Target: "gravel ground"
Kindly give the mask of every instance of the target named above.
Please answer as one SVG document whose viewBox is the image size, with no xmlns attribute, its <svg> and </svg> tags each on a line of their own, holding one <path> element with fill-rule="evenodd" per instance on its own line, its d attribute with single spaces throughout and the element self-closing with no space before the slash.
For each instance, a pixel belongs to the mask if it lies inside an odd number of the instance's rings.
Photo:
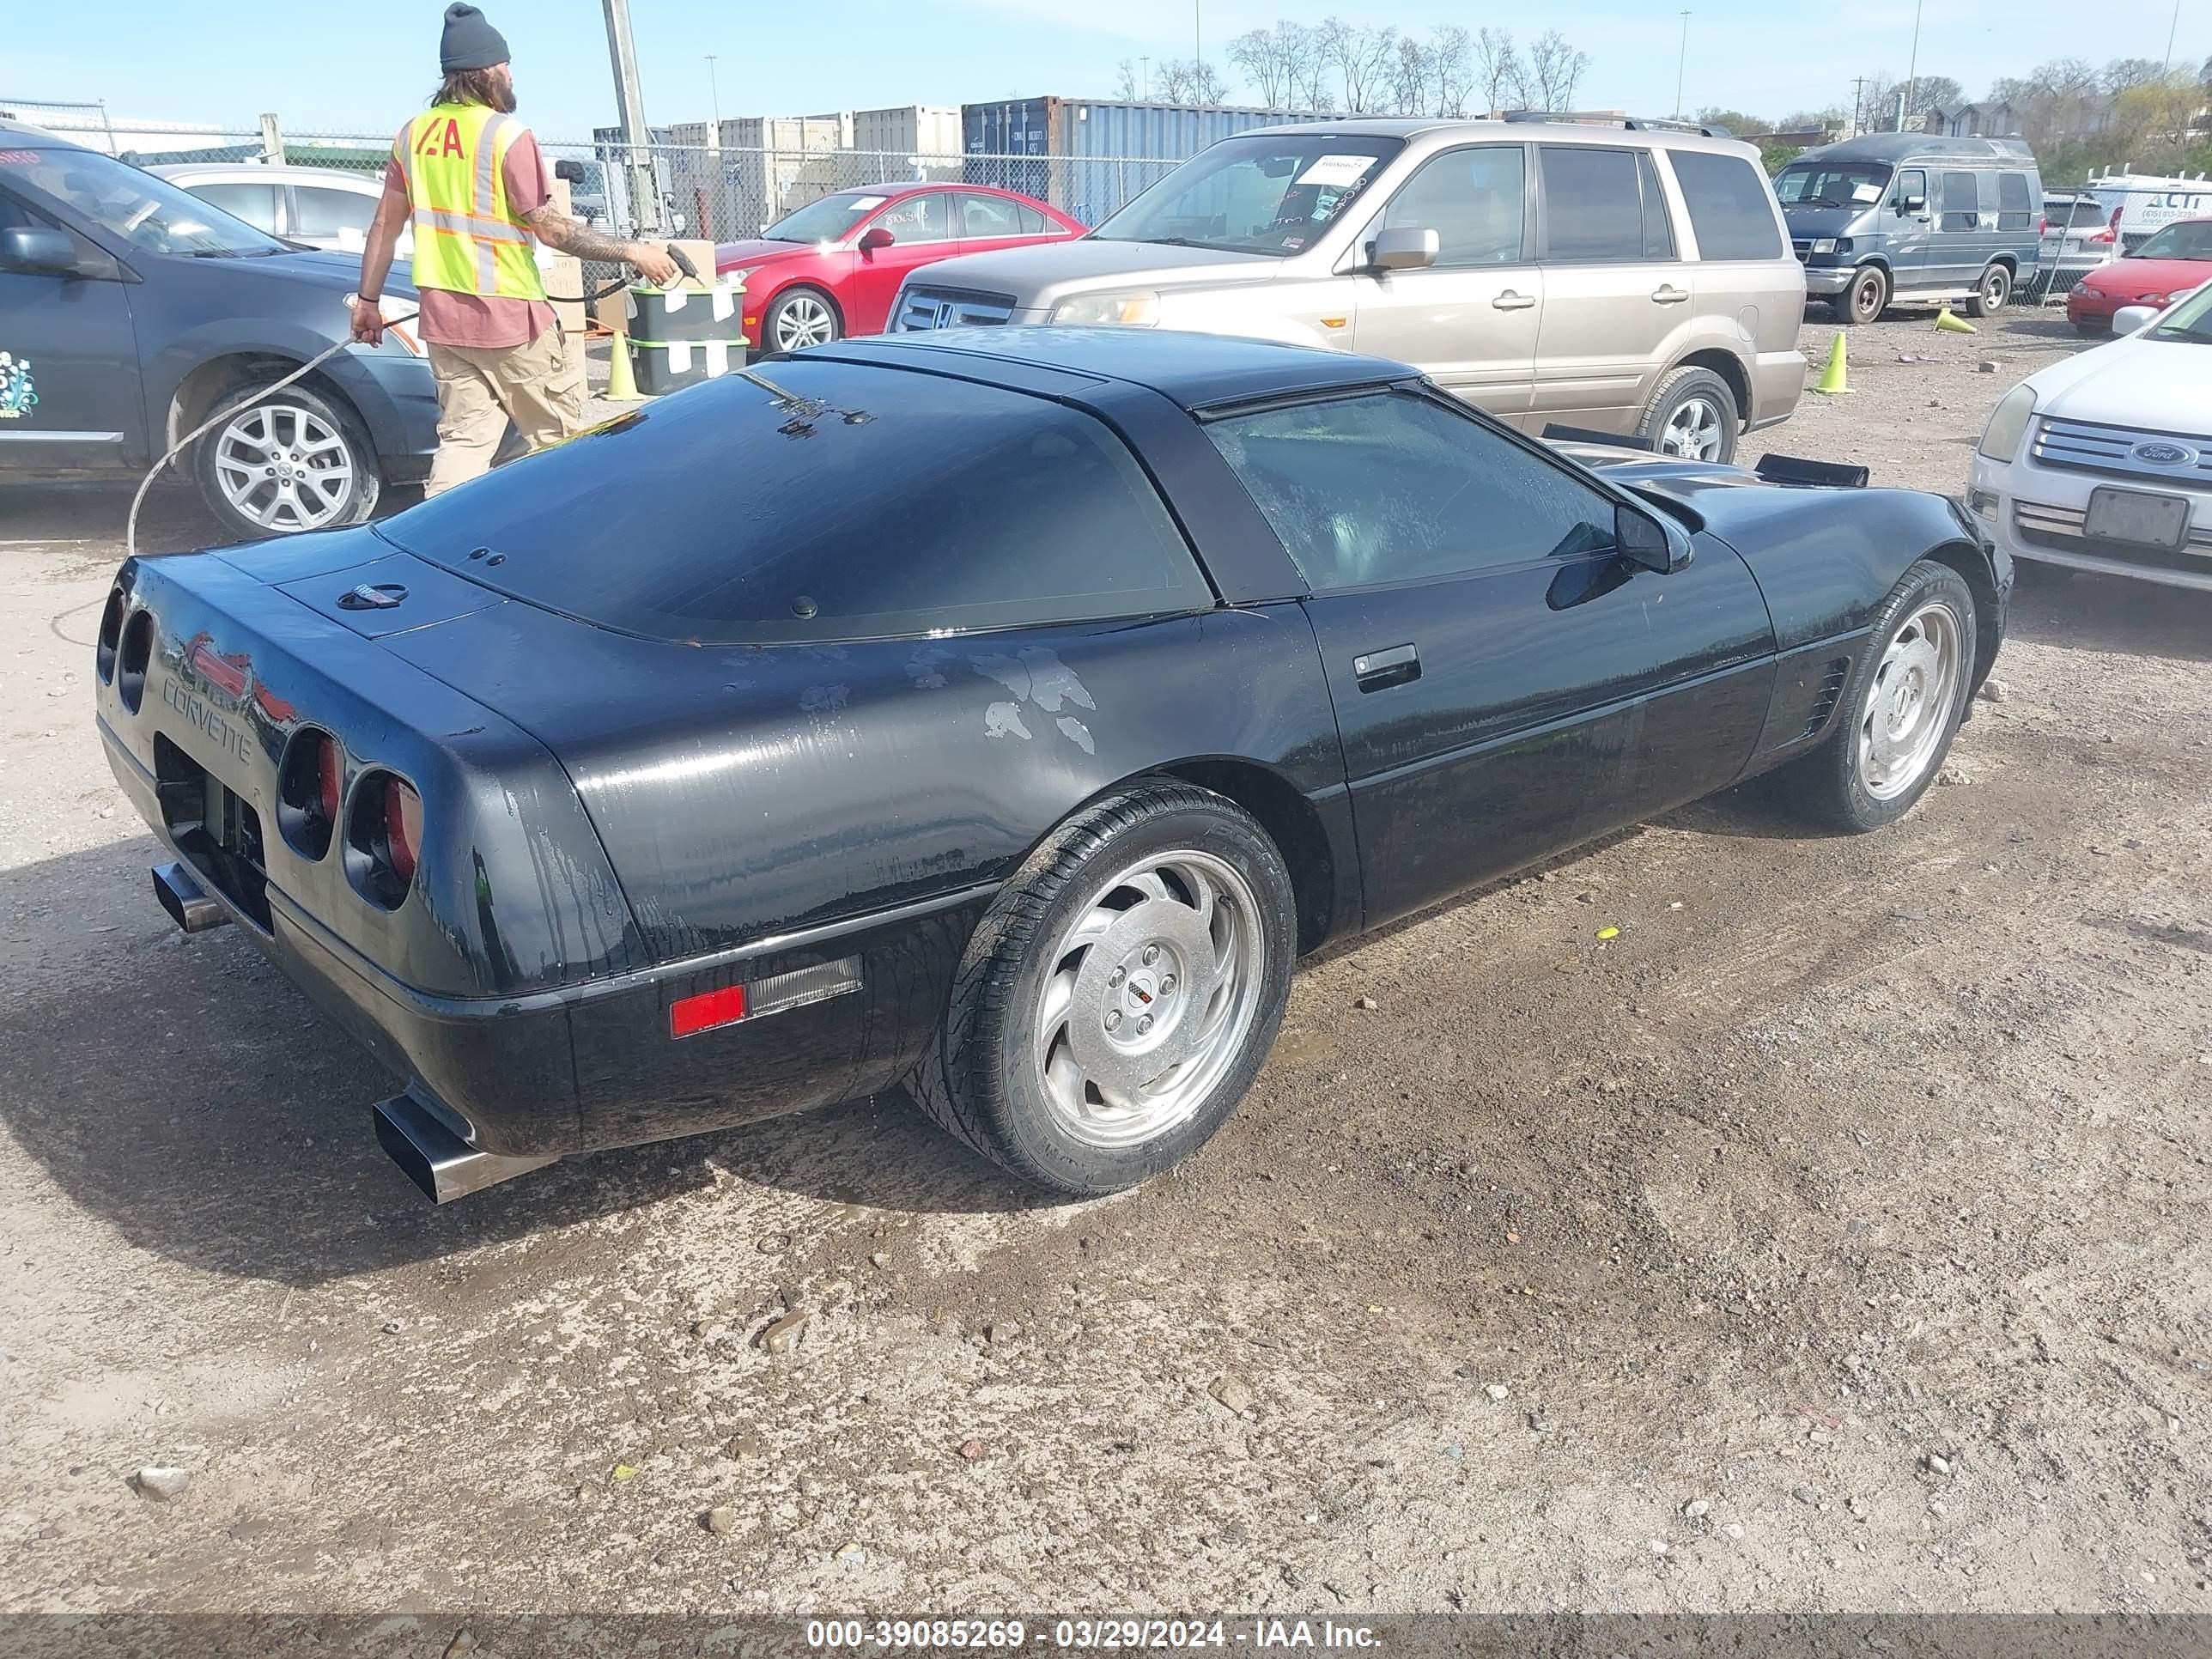
<svg viewBox="0 0 2212 1659">
<path fill-rule="evenodd" d="M 1188 1168 L 1133 1195 L 1084 1206 L 1038 1205 L 889 1099 L 562 1166 L 437 1212 L 373 1147 L 366 1109 L 384 1080 L 232 931 L 183 941 L 146 891 L 154 845 L 112 788 L 89 724 L 90 644 L 125 505 L 113 493 L 0 493 L 0 1609 L 2212 1609 L 2212 1296 L 2203 1245 L 2212 1080 L 2212 602 L 2097 580 L 2024 586 L 1999 678 L 1954 751 L 1958 778 L 1881 836 L 1809 838 L 1750 790 L 1702 804 L 1306 965 L 1273 1060 L 1238 1118 Z M 1870 463 L 1878 481 L 1958 489 L 1985 411 L 2019 376 L 2076 346 L 2062 323 L 2016 318 L 1971 337 L 1936 335 L 1923 316 L 1851 331 L 1853 388 L 1752 446 Z M 186 548 L 210 532 L 185 496 L 156 498 L 149 544 Z M 802 1311 L 795 1344 L 757 1338 Z"/>
</svg>

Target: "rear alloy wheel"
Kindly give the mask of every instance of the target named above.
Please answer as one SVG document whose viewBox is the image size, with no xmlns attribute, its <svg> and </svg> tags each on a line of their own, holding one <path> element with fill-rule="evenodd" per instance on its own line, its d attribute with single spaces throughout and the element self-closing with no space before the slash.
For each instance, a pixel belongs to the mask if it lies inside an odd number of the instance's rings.
<svg viewBox="0 0 2212 1659">
<path fill-rule="evenodd" d="M 1709 368 L 1686 367 L 1672 371 L 1660 380 L 1638 431 L 1660 453 L 1680 459 L 1726 464 L 1733 459 L 1737 438 L 1738 414 L 1735 396 L 1726 381 Z"/>
<path fill-rule="evenodd" d="M 840 337 L 840 325 L 835 308 L 826 295 L 815 289 L 802 287 L 787 290 L 773 301 L 763 321 L 763 335 L 771 350 L 790 352 L 832 342 Z"/>
<path fill-rule="evenodd" d="M 380 494 L 380 476 L 374 451 L 350 411 L 300 386 L 271 395 L 257 388 L 234 393 L 225 414 L 196 447 L 195 471 L 204 499 L 231 532 L 252 539 L 333 528 L 364 521 L 373 514 Z"/>
<path fill-rule="evenodd" d="M 1982 274 L 1974 294 L 1966 303 L 1969 315 L 1978 319 L 1987 319 L 2003 310 L 2012 295 L 2013 277 L 2009 268 L 1999 263 L 1991 263 Z"/>
<path fill-rule="evenodd" d="M 1778 780 L 1805 815 L 1851 833 L 1875 830 L 1902 817 L 1936 780 L 1966 708 L 1976 655 L 1977 614 L 1973 594 L 1956 571 L 1932 560 L 1913 564 L 1876 614 L 1832 730 L 1819 747 L 1784 769 Z"/>
<path fill-rule="evenodd" d="M 1879 319 L 1888 302 L 1891 289 L 1887 274 L 1877 266 L 1863 269 L 1852 280 L 1845 292 L 1831 303 L 1838 321 L 1848 325 L 1869 325 Z"/>
<path fill-rule="evenodd" d="M 1166 1169 L 1209 1139 L 1249 1090 L 1272 1045 L 1286 1000 L 1296 935 L 1291 884 L 1277 848 L 1259 825 L 1228 799 L 1172 779 L 1139 781 L 1060 827 L 999 893 L 970 939 L 939 1036 L 913 1085 L 925 1110 L 949 1131 L 1010 1171 L 1060 1194 L 1085 1197 L 1130 1187 Z"/>
</svg>

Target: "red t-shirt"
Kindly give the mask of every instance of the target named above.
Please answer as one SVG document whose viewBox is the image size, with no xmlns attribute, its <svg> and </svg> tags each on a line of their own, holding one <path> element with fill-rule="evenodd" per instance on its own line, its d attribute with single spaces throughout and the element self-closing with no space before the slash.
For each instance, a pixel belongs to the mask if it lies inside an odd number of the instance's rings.
<svg viewBox="0 0 2212 1659">
<path fill-rule="evenodd" d="M 552 307 L 544 301 L 471 295 L 436 289 L 422 289 L 418 330 L 424 342 L 443 345 L 488 349 L 514 348 L 532 341 L 556 321 Z M 526 130 L 512 141 L 501 169 L 510 211 L 519 218 L 544 205 L 551 197 L 550 176 L 533 135 Z M 396 159 L 388 161 L 384 179 L 386 199 L 395 198 L 411 213 L 411 197 L 405 173 Z M 405 143 L 404 128 L 396 143 Z"/>
</svg>

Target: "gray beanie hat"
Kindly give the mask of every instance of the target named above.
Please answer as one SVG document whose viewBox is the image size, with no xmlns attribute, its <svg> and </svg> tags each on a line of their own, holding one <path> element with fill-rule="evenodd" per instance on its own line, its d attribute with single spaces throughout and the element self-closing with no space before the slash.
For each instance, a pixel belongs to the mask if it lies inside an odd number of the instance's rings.
<svg viewBox="0 0 2212 1659">
<path fill-rule="evenodd" d="M 441 70 L 445 73 L 486 69 L 511 60 L 507 44 L 501 33 L 489 24 L 477 7 L 457 1 L 446 9 L 441 52 Z"/>
</svg>

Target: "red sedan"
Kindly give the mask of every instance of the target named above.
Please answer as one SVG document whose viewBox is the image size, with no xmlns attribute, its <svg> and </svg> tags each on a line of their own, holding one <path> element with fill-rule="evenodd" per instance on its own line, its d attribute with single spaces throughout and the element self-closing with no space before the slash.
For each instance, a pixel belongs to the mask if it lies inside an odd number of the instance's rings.
<svg viewBox="0 0 2212 1659">
<path fill-rule="evenodd" d="M 2212 279 L 2212 218 L 2177 222 L 2161 228 L 2128 257 L 2090 272 L 2069 295 L 2068 318 L 2085 335 L 2110 331 L 2117 310 L 2127 306 L 2145 305 L 2161 307 Z"/>
<path fill-rule="evenodd" d="M 745 338 L 756 349 L 793 350 L 845 337 L 882 332 L 902 278 L 920 266 L 963 253 L 1073 237 L 1083 234 L 1083 225 L 1041 201 L 1001 189 L 970 185 L 919 184 L 848 189 L 812 202 L 771 226 L 760 238 L 718 245 L 716 273 L 744 277 L 743 319 Z"/>
</svg>

